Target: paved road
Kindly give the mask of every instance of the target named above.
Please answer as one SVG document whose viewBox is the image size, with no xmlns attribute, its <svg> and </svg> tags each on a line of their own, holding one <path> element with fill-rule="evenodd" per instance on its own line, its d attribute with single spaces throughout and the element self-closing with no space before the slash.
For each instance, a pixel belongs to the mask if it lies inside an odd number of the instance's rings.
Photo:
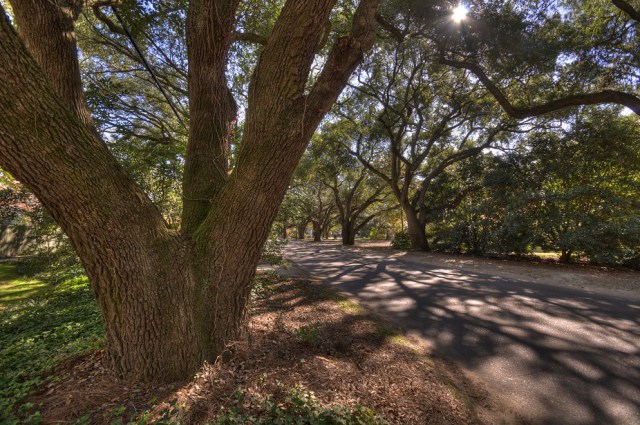
<svg viewBox="0 0 640 425">
<path fill-rule="evenodd" d="M 408 331 L 417 333 L 428 341 L 436 353 L 454 361 L 486 383 L 492 391 L 510 400 L 513 406 L 536 424 L 605 424 L 640 425 L 640 300 L 596 294 L 581 290 L 511 279 L 448 268 L 441 263 L 391 256 L 386 251 L 341 249 L 337 244 L 292 242 L 288 246 L 286 256 L 312 276 L 356 297 L 366 305 L 398 322 Z"/>
</svg>

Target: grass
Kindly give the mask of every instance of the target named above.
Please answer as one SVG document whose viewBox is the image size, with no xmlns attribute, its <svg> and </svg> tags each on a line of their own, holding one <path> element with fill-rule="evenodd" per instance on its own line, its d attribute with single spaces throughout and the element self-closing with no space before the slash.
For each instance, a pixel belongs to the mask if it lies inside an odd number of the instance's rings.
<svg viewBox="0 0 640 425">
<path fill-rule="evenodd" d="M 558 260 L 559 256 L 560 255 L 556 252 L 539 252 L 535 251 L 531 254 L 534 256 L 544 260 Z"/>
<path fill-rule="evenodd" d="M 0 264 L 0 374 L 0 423 L 18 423 L 16 408 L 20 401 L 36 386 L 44 382 L 46 374 L 62 362 L 81 353 L 99 348 L 103 341 L 103 333 L 100 314 L 86 277 L 69 279 L 54 287 L 36 279 L 26 279 L 16 275 L 12 264 Z"/>
<path fill-rule="evenodd" d="M 29 299 L 35 297 L 45 294 L 52 288 L 44 282 L 37 279 L 21 277 L 15 272 L 16 264 L 6 263 L 0 263 L 0 311 Z"/>
</svg>

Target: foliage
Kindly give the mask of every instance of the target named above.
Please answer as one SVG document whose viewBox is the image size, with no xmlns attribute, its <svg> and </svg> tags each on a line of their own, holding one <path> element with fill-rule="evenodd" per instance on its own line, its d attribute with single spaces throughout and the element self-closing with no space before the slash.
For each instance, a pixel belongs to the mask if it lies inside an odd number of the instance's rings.
<svg viewBox="0 0 640 425">
<path fill-rule="evenodd" d="M 255 277 L 252 287 L 251 294 L 253 298 L 262 299 L 267 298 L 276 291 L 275 286 L 279 282 L 283 279 L 275 270 L 271 270 L 267 272 L 258 272 Z"/>
<path fill-rule="evenodd" d="M 25 301 L 37 296 L 43 295 L 53 288 L 41 280 L 24 276 L 17 272 L 17 265 L 9 263 L 0 263 L 0 311 L 6 308 Z"/>
<path fill-rule="evenodd" d="M 313 344 L 318 340 L 320 333 L 321 324 L 317 322 L 309 325 L 304 325 L 300 327 L 295 331 L 295 335 L 299 338 L 306 344 Z"/>
<path fill-rule="evenodd" d="M 101 318 L 91 289 L 85 276 L 67 280 L 50 291 L 44 296 L 38 296 L 20 304 L 0 311 L 0 422 L 5 423 L 15 422 L 15 406 L 33 387 L 44 382 L 44 375 L 61 362 L 84 352 L 98 348 L 103 342 L 103 332 Z M 0 290 L 4 290 L 5 286 L 0 286 Z M 10 286 L 14 281 L 8 281 Z"/>
<path fill-rule="evenodd" d="M 597 103 L 605 103 L 597 94 L 610 89 L 633 96 L 638 94 L 638 70 L 640 63 L 635 52 L 638 34 L 637 18 L 625 13 L 620 6 L 621 2 L 602 0 L 551 2 L 547 0 L 484 1 L 481 7 L 472 8 L 470 18 L 445 30 L 431 22 L 428 38 L 442 50 L 442 56 L 461 67 L 472 70 L 477 75 L 484 74 L 483 84 L 493 87 L 493 91 L 500 90 L 512 104 L 525 110 L 529 105 L 542 106 L 535 114 L 550 113 L 558 110 L 548 105 L 554 100 L 567 99 L 572 95 L 583 94 Z"/>
<path fill-rule="evenodd" d="M 564 122 L 563 129 L 537 131 L 523 139 L 518 147 L 510 152 L 485 158 L 481 171 L 482 189 L 469 195 L 458 208 L 447 213 L 434 228 L 436 248 L 460 252 L 512 254 L 527 254 L 538 248 L 562 253 L 566 262 L 574 256 L 584 256 L 595 263 L 637 265 L 640 254 L 640 234 L 638 227 L 640 212 L 637 195 L 640 191 L 640 128 L 636 120 L 627 116 L 621 116 L 616 109 L 584 111 Z M 456 173 L 465 173 L 464 169 L 458 169 Z"/>
<path fill-rule="evenodd" d="M 58 284 L 66 280 L 77 277 L 83 274 L 83 269 L 78 258 L 67 237 L 56 224 L 40 203 L 35 203 L 32 209 L 25 213 L 28 222 L 29 234 L 32 242 L 24 253 L 26 257 L 16 265 L 18 273 L 35 277 L 52 284 Z"/>
<path fill-rule="evenodd" d="M 129 173 L 146 192 L 171 226 L 179 227 L 181 204 L 180 190 L 187 134 L 187 130 L 180 122 L 149 76 L 127 38 L 112 32 L 91 14 L 87 14 L 77 25 L 79 48 L 83 51 L 82 72 L 86 87 L 86 96 L 92 110 L 92 115 L 100 131 L 109 142 L 107 146 Z M 162 2 L 148 8 L 130 2 L 123 10 L 124 16 L 144 54 L 174 103 L 183 122 L 188 122 L 186 87 L 187 56 L 184 41 L 183 5 L 178 2 Z"/>
<path fill-rule="evenodd" d="M 396 232 L 393 237 L 391 242 L 391 246 L 396 249 L 407 249 L 411 248 L 411 240 L 410 236 L 408 232 L 404 230 Z"/>
<path fill-rule="evenodd" d="M 37 202 L 33 196 L 27 189 L 12 178 L 12 176 L 0 168 L 0 229 L 11 225 L 24 224 L 25 220 L 25 213 Z"/>
<path fill-rule="evenodd" d="M 40 203 L 23 185 L 16 181 L 7 173 L 0 170 L 0 229 L 6 227 L 23 226 L 26 230 L 25 234 L 29 242 L 26 249 L 22 254 L 27 257 L 17 264 L 17 273 L 29 276 L 35 276 L 49 283 L 59 283 L 67 279 L 78 276 L 82 273 L 82 267 L 66 236 L 62 232 Z"/>
<path fill-rule="evenodd" d="M 286 263 L 283 254 L 283 250 L 288 241 L 284 240 L 280 240 L 273 238 L 269 238 L 265 243 L 262 250 L 261 257 L 261 261 L 265 262 L 271 265 L 282 265 Z"/>
<path fill-rule="evenodd" d="M 276 400 L 272 397 L 263 397 L 248 396 L 241 390 L 237 390 L 232 405 L 224 410 L 213 424 L 220 425 L 247 424 L 260 425 L 273 425 L 277 424 L 298 425 L 380 425 L 388 424 L 385 420 L 378 416 L 370 409 L 357 405 L 351 408 L 343 406 L 338 406 L 331 408 L 325 408 L 320 405 L 313 392 L 307 390 L 301 386 L 293 388 L 281 388 L 285 393 L 283 401 Z"/>
</svg>

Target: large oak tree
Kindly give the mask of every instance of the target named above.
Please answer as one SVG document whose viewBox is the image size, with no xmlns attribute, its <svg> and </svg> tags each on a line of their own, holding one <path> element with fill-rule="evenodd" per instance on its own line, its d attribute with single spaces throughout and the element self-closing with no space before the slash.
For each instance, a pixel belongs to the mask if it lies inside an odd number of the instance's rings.
<svg viewBox="0 0 640 425">
<path fill-rule="evenodd" d="M 213 361 L 239 329 L 260 251 L 295 167 L 318 124 L 335 101 L 374 40 L 374 22 L 379 0 L 361 0 L 356 7 L 349 33 L 334 39 L 321 71 L 311 76 L 312 64 L 330 26 L 329 21 L 337 0 L 289 0 L 284 3 L 268 36 L 259 40 L 265 44 L 251 77 L 242 139 L 235 155 L 235 168 L 229 169 L 230 138 L 237 113 L 226 75 L 229 49 L 237 35 L 236 18 L 239 0 L 194 0 L 189 3 L 186 22 L 190 124 L 184 175 L 182 229 L 172 231 L 142 189 L 123 170 L 96 133 L 82 90 L 74 26 L 83 6 L 83 1 L 12 0 L 17 31 L 1 10 L 0 26 L 0 164 L 33 191 L 68 236 L 88 274 L 104 319 L 107 353 L 116 372 L 130 379 L 165 380 L 185 377 L 197 370 L 203 361 Z"/>
</svg>

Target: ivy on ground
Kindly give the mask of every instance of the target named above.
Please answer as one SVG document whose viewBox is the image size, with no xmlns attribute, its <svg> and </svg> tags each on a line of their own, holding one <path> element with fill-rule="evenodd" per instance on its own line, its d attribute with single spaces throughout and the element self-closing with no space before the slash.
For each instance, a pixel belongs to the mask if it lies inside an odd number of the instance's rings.
<svg viewBox="0 0 640 425">
<path fill-rule="evenodd" d="M 46 293 L 0 311 L 0 423 L 16 423 L 16 405 L 36 386 L 44 382 L 44 376 L 61 362 L 87 351 L 99 348 L 104 338 L 101 321 L 101 316 L 86 277 L 80 277 L 64 281 Z"/>
</svg>

